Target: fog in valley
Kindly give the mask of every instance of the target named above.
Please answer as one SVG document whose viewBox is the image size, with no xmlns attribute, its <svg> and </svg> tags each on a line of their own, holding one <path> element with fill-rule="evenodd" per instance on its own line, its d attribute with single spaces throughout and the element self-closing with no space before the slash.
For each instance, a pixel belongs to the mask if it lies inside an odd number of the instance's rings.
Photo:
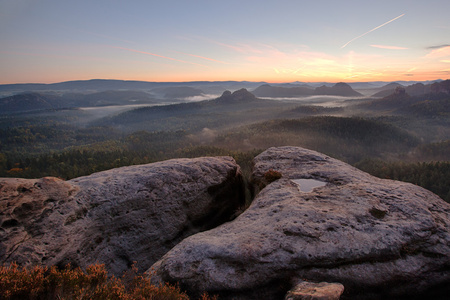
<svg viewBox="0 0 450 300">
<path fill-rule="evenodd" d="M 140 89 L 112 89 L 114 81 L 102 82 L 103 89 L 90 84 L 88 89 L 78 82 L 60 89 L 45 86 L 33 91 L 31 87 L 3 86 L 0 90 L 4 97 L 0 99 L 0 126 L 1 134 L 0 163 L 2 176 L 23 177 L 57 176 L 66 179 L 120 166 L 152 162 L 178 157 L 191 157 L 211 155 L 233 155 L 243 166 L 244 171 L 249 177 L 253 157 L 268 147 L 290 145 L 316 150 L 354 165 L 377 176 L 420 182 L 419 169 L 426 167 L 442 176 L 450 158 L 449 89 L 448 80 L 431 83 L 362 83 L 350 85 L 344 83 L 302 84 L 277 84 L 238 82 L 184 83 L 180 85 L 155 83 Z M 448 201 L 450 197 L 448 184 L 433 187 L 440 196 Z M 398 169 L 406 169 L 409 175 L 400 175 Z M 430 188 L 433 184 L 429 182 L 423 184 Z"/>
<path fill-rule="evenodd" d="M 0 299 L 181 299 L 185 300 L 378 299 L 391 300 L 450 299 L 450 1 L 182 1 L 56 1 L 0 0 Z"/>
</svg>

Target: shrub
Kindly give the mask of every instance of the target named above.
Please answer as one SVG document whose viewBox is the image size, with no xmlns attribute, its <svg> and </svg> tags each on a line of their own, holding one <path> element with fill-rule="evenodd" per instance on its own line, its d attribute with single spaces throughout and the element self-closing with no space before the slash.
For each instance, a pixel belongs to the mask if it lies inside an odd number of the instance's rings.
<svg viewBox="0 0 450 300">
<path fill-rule="evenodd" d="M 59 270 L 54 266 L 50 268 L 40 266 L 28 267 L 19 267 L 16 263 L 12 263 L 8 266 L 0 266 L 0 299 L 10 300 L 21 299 L 73 299 L 82 300 L 86 299 L 101 300 L 142 300 L 146 299 L 157 300 L 189 300 L 188 295 L 181 291 L 179 287 L 175 285 L 165 284 L 154 285 L 150 283 L 151 278 L 142 274 L 138 274 L 135 265 L 120 278 L 108 275 L 104 265 L 100 264 L 90 265 L 85 272 L 78 268 L 72 268 L 69 264 L 65 269 Z M 211 297 L 206 293 L 201 296 L 201 300 L 206 300 L 217 299 L 217 297 Z"/>
<path fill-rule="evenodd" d="M 269 183 L 270 183 L 279 179 L 282 177 L 282 174 L 279 172 L 271 169 L 264 174 L 264 179 Z"/>
</svg>

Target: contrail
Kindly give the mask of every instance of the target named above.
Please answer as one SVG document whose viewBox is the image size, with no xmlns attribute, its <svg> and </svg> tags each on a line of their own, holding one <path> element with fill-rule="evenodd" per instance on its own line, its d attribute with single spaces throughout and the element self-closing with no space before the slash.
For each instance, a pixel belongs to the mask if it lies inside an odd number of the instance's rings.
<svg viewBox="0 0 450 300">
<path fill-rule="evenodd" d="M 363 34 L 352 39 L 342 46 L 341 49 L 346 47 L 347 45 L 356 40 L 384 26 L 404 16 L 406 14 L 402 14 L 402 15 L 396 17 L 370 30 Z"/>
</svg>

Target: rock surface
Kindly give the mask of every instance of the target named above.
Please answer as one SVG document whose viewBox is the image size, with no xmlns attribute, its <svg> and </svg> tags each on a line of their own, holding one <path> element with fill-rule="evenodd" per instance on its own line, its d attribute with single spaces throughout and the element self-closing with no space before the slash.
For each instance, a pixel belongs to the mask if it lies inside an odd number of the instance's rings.
<svg viewBox="0 0 450 300">
<path fill-rule="evenodd" d="M 108 270 L 119 277 L 134 261 L 138 261 L 138 267 L 145 270 L 182 239 L 192 234 L 215 227 L 228 219 L 244 202 L 240 169 L 231 157 L 216 157 L 214 158 L 178 159 L 144 165 L 125 167 L 97 173 L 67 181 L 63 181 L 55 178 L 27 179 L 1 178 L 0 183 L 0 263 L 16 262 L 23 265 L 34 264 L 57 265 L 64 266 L 68 263 L 82 267 L 95 263 L 105 263 Z"/>
<path fill-rule="evenodd" d="M 341 296 L 344 291 L 344 286 L 339 283 L 330 283 L 324 282 L 316 283 L 303 281 L 297 284 L 296 284 L 294 288 L 287 293 L 285 300 L 339 300 Z"/>
<path fill-rule="evenodd" d="M 281 299 L 292 286 L 291 282 L 295 278 L 318 282 L 322 281 L 342 283 L 345 287 L 344 297 L 381 298 L 393 298 L 410 295 L 422 295 L 432 290 L 439 297 L 449 290 L 450 282 L 450 205 L 431 192 L 412 184 L 375 178 L 342 162 L 316 152 L 294 147 L 269 148 L 255 159 L 254 178 L 262 189 L 248 209 L 232 222 L 226 223 L 214 229 L 188 237 L 162 257 L 152 268 L 155 280 L 181 283 L 181 287 L 195 294 L 204 291 L 235 299 Z M 313 179 L 324 182 L 326 186 L 316 187 L 310 192 L 302 192 L 294 179 Z M 269 170 L 281 173 L 281 178 L 272 182 L 267 181 L 264 176 Z"/>
</svg>

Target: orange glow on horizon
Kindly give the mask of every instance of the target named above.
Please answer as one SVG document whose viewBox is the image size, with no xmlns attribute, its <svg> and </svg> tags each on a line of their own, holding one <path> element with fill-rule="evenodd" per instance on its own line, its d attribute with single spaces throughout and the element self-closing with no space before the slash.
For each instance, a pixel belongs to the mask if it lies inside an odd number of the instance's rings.
<svg viewBox="0 0 450 300">
<path fill-rule="evenodd" d="M 399 75 L 372 75 L 348 77 L 342 76 L 325 76 L 321 77 L 317 76 L 305 77 L 292 77 L 266 76 L 236 77 L 219 75 L 207 77 L 203 76 L 185 76 L 181 75 L 177 76 L 172 75 L 150 76 L 129 76 L 125 78 L 112 76 L 106 77 L 71 77 L 49 78 L 38 82 L 34 81 L 21 80 L 4 82 L 0 84 L 26 84 L 28 83 L 49 84 L 69 81 L 88 80 L 98 79 L 113 80 L 135 81 L 158 82 L 188 82 L 203 81 L 208 82 L 219 81 L 243 81 L 258 82 L 279 83 L 302 82 L 309 83 L 326 82 L 331 83 L 344 82 L 348 83 L 357 82 L 373 82 L 377 81 L 384 82 L 407 81 L 429 81 L 450 79 L 450 76 L 440 76 L 434 72 L 425 72 L 421 73 L 416 73 L 412 75 L 405 74 Z M 450 69 L 446 72 L 450 75 Z"/>
</svg>

